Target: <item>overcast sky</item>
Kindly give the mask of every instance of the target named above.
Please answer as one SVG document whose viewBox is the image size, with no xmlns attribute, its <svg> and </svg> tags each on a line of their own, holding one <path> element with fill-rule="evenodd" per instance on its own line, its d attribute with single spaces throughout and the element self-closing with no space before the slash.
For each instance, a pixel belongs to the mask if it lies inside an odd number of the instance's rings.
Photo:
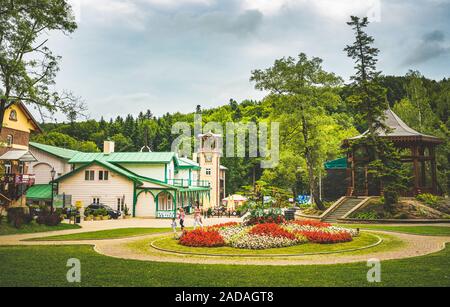
<svg viewBox="0 0 450 307">
<path fill-rule="evenodd" d="M 353 64 L 343 51 L 345 45 L 353 41 L 352 30 L 345 24 L 351 14 L 371 17 L 372 21 L 368 32 L 376 38 L 376 46 L 381 49 L 379 67 L 385 74 L 403 75 L 410 69 L 418 69 L 428 78 L 441 79 L 450 75 L 450 0 L 399 0 L 381 1 L 359 0 L 153 0 L 73 0 L 79 24 L 78 30 L 70 36 L 52 35 L 50 43 L 53 50 L 63 58 L 57 81 L 59 89 L 69 89 L 86 101 L 91 118 L 108 118 L 151 109 L 157 116 L 169 112 L 192 112 L 198 104 L 205 108 L 225 104 L 232 98 L 237 100 L 262 98 L 265 94 L 255 90 L 249 80 L 252 69 L 269 67 L 277 58 L 296 55 L 301 52 L 322 58 L 326 69 L 336 73 L 347 79 L 352 73 Z"/>
</svg>

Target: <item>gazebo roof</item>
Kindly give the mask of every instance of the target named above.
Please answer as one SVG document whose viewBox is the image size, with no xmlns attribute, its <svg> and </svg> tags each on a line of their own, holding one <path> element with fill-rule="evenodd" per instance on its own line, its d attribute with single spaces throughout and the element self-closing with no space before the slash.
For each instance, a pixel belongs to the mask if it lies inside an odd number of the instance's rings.
<svg viewBox="0 0 450 307">
<path fill-rule="evenodd" d="M 385 116 L 384 123 L 388 130 L 386 131 L 382 128 L 377 128 L 377 134 L 382 137 L 392 138 L 395 141 L 421 141 L 427 143 L 435 143 L 439 144 L 443 142 L 442 140 L 436 137 L 424 134 L 421 133 L 411 128 L 397 115 L 389 108 L 389 109 L 385 111 Z M 362 134 L 358 136 L 348 139 L 351 140 L 357 140 L 362 138 L 368 135 L 369 131 L 367 131 Z"/>
</svg>

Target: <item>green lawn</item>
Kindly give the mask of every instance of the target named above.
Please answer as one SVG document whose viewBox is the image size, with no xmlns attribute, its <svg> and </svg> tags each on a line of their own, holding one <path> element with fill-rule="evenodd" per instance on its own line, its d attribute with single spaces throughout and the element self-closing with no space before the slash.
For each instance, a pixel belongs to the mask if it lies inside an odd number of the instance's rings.
<svg viewBox="0 0 450 307">
<path fill-rule="evenodd" d="M 77 229 L 82 228 L 78 225 L 68 224 L 61 224 L 57 226 L 52 226 L 52 227 L 44 225 L 40 225 L 34 222 L 28 225 L 23 225 L 21 229 L 18 229 L 3 221 L 0 227 L 0 236 L 3 235 L 25 234 L 30 233 L 34 233 L 54 231 L 63 230 Z"/>
<path fill-rule="evenodd" d="M 181 245 L 172 236 L 162 237 L 153 243 L 156 247 L 171 251 L 191 253 L 200 254 L 219 255 L 288 255 L 313 253 L 336 252 L 362 248 L 371 246 L 379 242 L 380 238 L 372 234 L 367 233 L 363 233 L 358 237 L 354 238 L 352 242 L 333 244 L 321 244 L 307 243 L 289 247 L 271 249 L 261 250 L 257 250 L 239 249 L 227 246 L 210 248 L 206 247 L 189 247 Z M 133 249 L 142 250 L 147 249 L 149 245 L 150 240 L 143 240 L 143 241 L 130 244 Z"/>
<path fill-rule="evenodd" d="M 61 235 L 39 238 L 30 239 L 30 241 L 68 241 L 97 240 L 114 239 L 130 237 L 152 234 L 171 232 L 171 228 L 125 228 L 123 229 L 116 229 L 82 233 L 65 235 Z"/>
<path fill-rule="evenodd" d="M 255 286 L 259 287 L 270 286 L 429 286 L 450 286 L 450 246 L 441 252 L 430 255 L 410 259 L 386 261 L 382 263 L 382 284 L 371 284 L 366 281 L 366 275 L 369 268 L 363 263 L 315 266 L 261 266 L 184 264 L 143 262 L 131 260 L 115 259 L 97 254 L 90 246 L 30 246 L 28 247 L 0 247 L 0 286 L 141 286 L 168 286 L 175 287 L 198 286 Z M 68 284 L 66 280 L 67 269 L 66 265 L 68 258 L 78 258 L 81 262 L 82 284 Z"/>
<path fill-rule="evenodd" d="M 358 225 L 350 224 L 343 224 L 339 226 L 351 228 L 357 228 L 371 230 L 380 230 L 396 232 L 411 234 L 421 235 L 442 236 L 450 236 L 450 223 L 449 227 L 443 226 L 400 226 L 378 225 L 374 225 L 362 224 Z"/>
</svg>

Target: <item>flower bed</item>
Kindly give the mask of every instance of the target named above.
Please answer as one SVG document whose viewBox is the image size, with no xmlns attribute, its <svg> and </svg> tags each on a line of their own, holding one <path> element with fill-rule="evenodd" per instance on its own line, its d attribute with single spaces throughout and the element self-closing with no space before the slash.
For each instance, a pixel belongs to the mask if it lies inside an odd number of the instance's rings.
<svg viewBox="0 0 450 307">
<path fill-rule="evenodd" d="M 310 242 L 322 244 L 330 244 L 348 242 L 352 241 L 352 235 L 348 232 L 338 232 L 332 233 L 334 232 L 316 231 L 301 231 L 303 232 L 299 232 L 306 237 Z"/>
<path fill-rule="evenodd" d="M 329 224 L 316 221 L 291 221 L 293 222 L 275 223 L 265 223 L 250 225 L 235 223 L 229 223 L 216 225 L 208 227 L 202 230 L 187 231 L 181 238 L 179 243 L 184 246 L 197 247 L 205 247 L 228 246 L 243 249 L 266 249 L 286 247 L 306 243 L 331 244 L 349 242 L 359 233 L 356 230 L 333 226 Z"/>
<path fill-rule="evenodd" d="M 180 244 L 185 246 L 196 247 L 217 247 L 224 246 L 225 242 L 223 238 L 218 231 L 214 230 L 206 230 L 198 229 L 196 230 L 190 231 L 183 234 L 183 235 L 180 239 Z"/>
<path fill-rule="evenodd" d="M 278 238 L 284 238 L 292 240 L 295 240 L 296 238 L 294 234 L 284 229 L 280 226 L 278 224 L 272 223 L 268 223 L 266 224 L 259 224 L 251 228 L 249 232 L 250 235 L 265 236 L 273 237 Z"/>
</svg>

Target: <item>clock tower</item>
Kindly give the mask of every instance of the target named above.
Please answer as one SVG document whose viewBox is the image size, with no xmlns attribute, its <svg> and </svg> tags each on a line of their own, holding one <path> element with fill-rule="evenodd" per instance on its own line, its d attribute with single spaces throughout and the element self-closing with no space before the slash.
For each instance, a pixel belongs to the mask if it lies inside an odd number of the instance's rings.
<svg viewBox="0 0 450 307">
<path fill-rule="evenodd" d="M 197 156 L 198 162 L 201 168 L 199 180 L 205 180 L 210 182 L 211 190 L 209 199 L 205 199 L 203 205 L 205 209 L 212 208 L 219 206 L 225 194 L 225 168 L 221 166 L 220 162 L 221 156 L 221 147 L 222 135 L 214 134 L 211 131 L 207 133 L 198 135 L 199 149 Z"/>
</svg>

